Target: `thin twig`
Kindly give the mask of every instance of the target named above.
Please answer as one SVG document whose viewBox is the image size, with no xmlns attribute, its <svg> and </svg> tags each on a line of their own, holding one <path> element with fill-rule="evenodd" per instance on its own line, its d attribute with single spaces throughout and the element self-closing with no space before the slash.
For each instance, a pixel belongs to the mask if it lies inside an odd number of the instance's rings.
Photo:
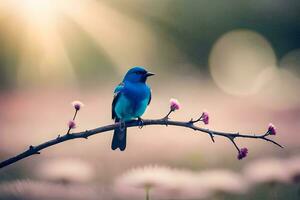
<svg viewBox="0 0 300 200">
<path fill-rule="evenodd" d="M 73 119 L 74 121 L 77 115 L 78 111 L 79 110 L 75 109 L 75 113 L 74 114 Z"/>
<path fill-rule="evenodd" d="M 75 111 L 72 121 L 74 121 L 77 115 L 78 111 L 78 109 L 75 109 Z M 71 126 L 70 128 L 70 124 L 67 132 L 67 134 L 70 134 L 70 132 L 72 128 Z M 60 137 L 60 135 L 57 136 Z"/>
</svg>

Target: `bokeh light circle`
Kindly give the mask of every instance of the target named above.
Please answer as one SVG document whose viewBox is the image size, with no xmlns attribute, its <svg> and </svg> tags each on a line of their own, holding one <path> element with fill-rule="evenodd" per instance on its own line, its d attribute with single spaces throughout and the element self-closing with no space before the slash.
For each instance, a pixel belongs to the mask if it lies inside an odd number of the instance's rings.
<svg viewBox="0 0 300 200">
<path fill-rule="evenodd" d="M 209 64 L 211 75 L 214 81 L 224 92 L 235 95 L 245 95 L 252 94 L 256 92 L 254 87 L 257 76 L 265 69 L 271 66 L 276 66 L 276 56 L 269 42 L 264 37 L 257 33 L 249 30 L 234 30 L 223 35 L 214 45 L 210 54 L 209 60 Z"/>
</svg>

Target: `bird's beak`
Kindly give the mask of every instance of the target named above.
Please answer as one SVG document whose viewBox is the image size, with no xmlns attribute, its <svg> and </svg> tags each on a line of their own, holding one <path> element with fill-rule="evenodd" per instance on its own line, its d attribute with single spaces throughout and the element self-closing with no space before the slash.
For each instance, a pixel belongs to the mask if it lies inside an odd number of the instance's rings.
<svg viewBox="0 0 300 200">
<path fill-rule="evenodd" d="M 156 74 L 149 72 L 147 72 L 146 75 L 146 77 L 152 76 Z"/>
</svg>

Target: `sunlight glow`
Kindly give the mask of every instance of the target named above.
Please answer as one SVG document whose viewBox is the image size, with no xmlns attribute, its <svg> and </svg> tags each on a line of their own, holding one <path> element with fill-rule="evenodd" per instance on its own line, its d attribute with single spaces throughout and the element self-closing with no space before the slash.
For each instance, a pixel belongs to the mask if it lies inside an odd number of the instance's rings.
<svg viewBox="0 0 300 200">
<path fill-rule="evenodd" d="M 153 32 L 145 25 L 136 19 L 125 14 L 121 13 L 103 2 L 92 0 L 21 0 L 3 0 L 6 4 L 3 6 L 8 14 L 18 18 L 18 22 L 22 28 L 22 36 L 23 43 L 21 49 L 21 68 L 18 74 L 18 79 L 20 84 L 27 82 L 37 82 L 55 78 L 62 79 L 62 81 L 71 80 L 75 80 L 75 75 L 74 70 L 63 40 L 64 33 L 60 27 L 64 22 L 64 18 L 68 19 L 79 25 L 82 31 L 86 32 L 88 36 L 92 38 L 99 47 L 99 50 L 103 50 L 117 68 L 121 75 L 129 66 L 142 64 L 146 65 L 153 62 L 153 58 L 156 52 L 155 50 L 157 41 Z"/>
<path fill-rule="evenodd" d="M 53 3 L 51 3 L 51 0 L 22 0 L 24 1 L 19 1 L 20 7 L 23 7 L 23 10 L 28 13 L 26 14 L 31 14 L 37 16 L 44 16 L 49 15 L 50 12 L 53 12 Z"/>
<path fill-rule="evenodd" d="M 60 34 L 58 30 L 57 24 L 62 14 L 60 10 L 61 4 L 62 1 L 54 0 L 21 0 L 23 1 L 14 0 L 9 3 L 11 12 L 17 17 L 20 24 L 25 25 L 22 36 L 21 58 L 20 67 L 18 71 L 17 80 L 21 86 L 24 83 L 44 82 L 48 83 L 65 82 L 69 82 L 73 83 L 75 79 L 75 74 L 70 59 L 69 59 Z"/>
</svg>

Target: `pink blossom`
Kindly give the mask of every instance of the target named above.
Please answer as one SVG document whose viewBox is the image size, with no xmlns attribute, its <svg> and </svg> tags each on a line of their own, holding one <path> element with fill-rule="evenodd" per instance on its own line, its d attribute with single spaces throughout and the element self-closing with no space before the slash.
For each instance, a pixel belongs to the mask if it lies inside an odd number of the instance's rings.
<svg viewBox="0 0 300 200">
<path fill-rule="evenodd" d="M 81 109 L 82 106 L 83 108 L 84 104 L 82 102 L 78 101 L 73 101 L 72 104 L 75 109 L 76 111 L 77 109 L 77 111 Z"/>
<path fill-rule="evenodd" d="M 204 125 L 205 123 L 207 125 L 209 122 L 209 116 L 208 111 L 207 113 L 206 111 L 202 113 L 202 118 L 201 116 L 203 123 L 204 121 Z"/>
<path fill-rule="evenodd" d="M 75 129 L 76 128 L 76 124 L 74 120 L 70 120 L 68 123 L 69 130 L 70 129 Z"/>
<path fill-rule="evenodd" d="M 276 131 L 277 133 L 276 128 L 271 122 L 268 126 L 268 133 L 271 135 L 276 135 Z"/>
<path fill-rule="evenodd" d="M 239 151 L 237 158 L 240 160 L 246 157 L 248 153 L 248 149 L 246 148 L 241 148 Z"/>
<path fill-rule="evenodd" d="M 177 99 L 171 98 L 170 101 L 170 109 L 173 111 L 181 109 L 180 108 L 180 104 Z"/>
</svg>

